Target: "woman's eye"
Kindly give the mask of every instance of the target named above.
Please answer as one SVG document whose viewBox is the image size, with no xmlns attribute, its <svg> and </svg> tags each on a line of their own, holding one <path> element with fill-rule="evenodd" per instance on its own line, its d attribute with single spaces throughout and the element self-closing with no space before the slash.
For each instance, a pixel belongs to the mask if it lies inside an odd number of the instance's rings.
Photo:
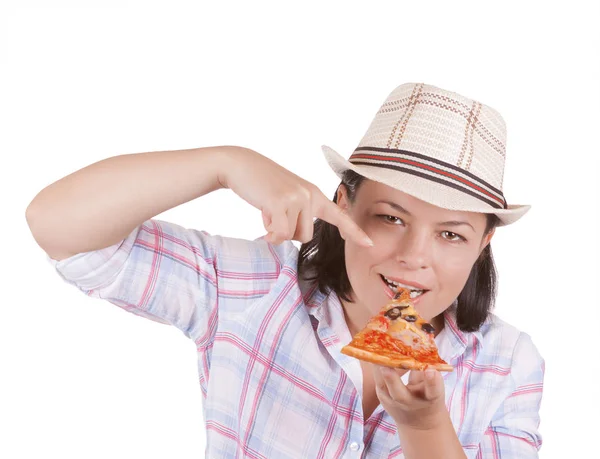
<svg viewBox="0 0 600 459">
<path fill-rule="evenodd" d="M 404 222 L 399 218 L 394 216 L 388 215 L 380 215 L 385 221 L 394 224 L 403 224 Z"/>
<path fill-rule="evenodd" d="M 461 236 L 455 233 L 448 231 L 442 231 L 442 236 L 446 239 L 452 242 L 456 242 L 463 241 L 466 240 Z"/>
</svg>

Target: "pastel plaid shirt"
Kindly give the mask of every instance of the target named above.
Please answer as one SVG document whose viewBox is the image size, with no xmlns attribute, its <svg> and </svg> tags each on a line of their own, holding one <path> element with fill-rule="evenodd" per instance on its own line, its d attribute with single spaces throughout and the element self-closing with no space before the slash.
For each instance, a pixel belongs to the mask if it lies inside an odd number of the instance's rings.
<svg viewBox="0 0 600 459">
<path fill-rule="evenodd" d="M 253 241 L 217 236 L 152 218 L 137 227 L 121 242 L 100 250 L 80 254 L 58 261 L 45 256 L 64 280 L 91 297 L 102 298 L 132 313 L 176 327 L 197 345 L 199 378 L 207 437 L 206 458 L 403 458 L 402 449 L 393 419 L 379 406 L 365 423 L 362 408 L 362 372 L 358 361 L 339 352 L 351 339 L 337 294 L 324 295 L 313 285 L 297 279 L 298 249 L 290 240 L 276 247 L 261 239 Z M 542 395 L 544 362 L 529 336 L 492 315 L 478 332 L 464 334 L 457 327 L 452 306 L 444 313 L 445 327 L 436 338 L 441 357 L 456 367 L 453 372 L 444 373 L 446 404 L 459 439 L 468 458 L 535 458 L 541 443 L 538 414 Z"/>
</svg>

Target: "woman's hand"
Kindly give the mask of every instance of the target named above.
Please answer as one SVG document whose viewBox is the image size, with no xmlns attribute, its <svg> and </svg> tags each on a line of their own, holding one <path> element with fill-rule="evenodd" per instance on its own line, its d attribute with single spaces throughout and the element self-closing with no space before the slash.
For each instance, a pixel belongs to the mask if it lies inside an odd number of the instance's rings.
<svg viewBox="0 0 600 459">
<path fill-rule="evenodd" d="M 405 385 L 401 378 L 408 370 L 395 369 L 377 365 L 372 365 L 374 378 L 376 383 L 376 393 L 383 407 L 395 421 L 399 430 L 406 428 L 422 430 L 435 429 L 448 419 L 448 414 L 445 403 L 443 378 L 437 370 L 418 371 L 414 370 L 410 371 L 408 383 Z"/>
<path fill-rule="evenodd" d="M 269 243 L 278 244 L 286 240 L 296 240 L 302 242 L 311 241 L 313 234 L 313 218 L 317 217 L 338 227 L 341 233 L 364 246 L 372 246 L 372 242 L 357 224 L 334 203 L 330 200 L 313 184 L 304 180 L 266 157 L 252 150 L 239 147 L 234 147 L 227 150 L 223 173 L 218 178 L 223 186 L 230 189 L 247 202 L 262 212 L 263 224 L 268 233 L 265 238 Z"/>
</svg>

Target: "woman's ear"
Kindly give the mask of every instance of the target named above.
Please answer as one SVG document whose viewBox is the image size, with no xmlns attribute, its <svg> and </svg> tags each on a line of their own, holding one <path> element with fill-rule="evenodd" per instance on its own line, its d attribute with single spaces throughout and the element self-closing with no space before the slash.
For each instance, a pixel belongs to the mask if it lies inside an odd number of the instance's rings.
<svg viewBox="0 0 600 459">
<path fill-rule="evenodd" d="M 488 234 L 485 238 L 485 244 L 486 246 L 490 243 L 492 238 L 495 233 L 496 228 L 493 228 Z"/>
<path fill-rule="evenodd" d="M 495 233 L 495 228 L 494 228 L 486 235 L 484 237 L 482 241 L 482 244 L 480 248 L 480 253 L 488 246 L 491 241 L 492 238 Z"/>
<path fill-rule="evenodd" d="M 347 214 L 349 206 L 349 202 L 345 185 L 340 184 L 336 192 L 336 204 L 340 207 L 343 212 Z M 337 227 L 342 239 L 346 242 L 346 235 L 342 228 Z"/>
<path fill-rule="evenodd" d="M 349 206 L 347 191 L 345 185 L 341 184 L 340 184 L 336 192 L 336 202 L 339 207 L 341 207 L 342 210 L 347 211 Z"/>
</svg>

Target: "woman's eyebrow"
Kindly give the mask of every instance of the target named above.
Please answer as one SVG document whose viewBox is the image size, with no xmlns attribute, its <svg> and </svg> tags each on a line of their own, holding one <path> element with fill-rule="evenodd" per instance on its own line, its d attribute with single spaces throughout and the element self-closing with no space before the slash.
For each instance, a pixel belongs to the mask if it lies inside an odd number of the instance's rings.
<svg viewBox="0 0 600 459">
<path fill-rule="evenodd" d="M 390 206 L 399 212 L 405 214 L 409 216 L 411 216 L 410 212 L 408 211 L 398 204 L 390 201 L 384 200 L 379 200 L 375 202 L 377 203 L 375 204 L 380 203 L 386 204 Z"/>
<path fill-rule="evenodd" d="M 469 226 L 475 233 L 475 230 L 473 226 L 469 223 L 465 221 L 460 221 L 452 220 L 454 221 L 450 221 L 438 223 L 439 226 L 459 226 L 464 225 Z"/>
</svg>

